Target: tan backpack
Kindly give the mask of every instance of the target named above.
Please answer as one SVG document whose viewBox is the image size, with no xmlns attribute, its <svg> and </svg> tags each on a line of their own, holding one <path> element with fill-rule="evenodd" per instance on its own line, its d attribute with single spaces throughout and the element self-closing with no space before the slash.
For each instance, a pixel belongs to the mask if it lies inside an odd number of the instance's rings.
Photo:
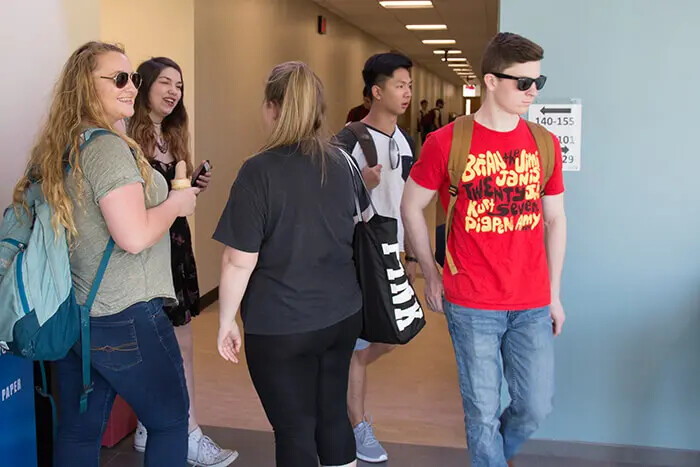
<svg viewBox="0 0 700 467">
<path fill-rule="evenodd" d="M 454 276 L 458 271 L 447 245 L 454 215 L 454 208 L 456 203 L 459 183 L 466 167 L 467 159 L 471 146 L 474 124 L 474 114 L 460 117 L 455 121 L 454 130 L 448 164 L 448 170 L 450 177 L 450 199 L 446 215 L 445 240 L 445 260 L 450 271 Z M 553 172 L 554 166 L 555 149 L 551 134 L 546 128 L 533 122 L 527 121 L 528 126 L 535 140 L 539 152 L 543 177 L 540 189 L 540 195 L 544 197 L 544 189 Z"/>
</svg>

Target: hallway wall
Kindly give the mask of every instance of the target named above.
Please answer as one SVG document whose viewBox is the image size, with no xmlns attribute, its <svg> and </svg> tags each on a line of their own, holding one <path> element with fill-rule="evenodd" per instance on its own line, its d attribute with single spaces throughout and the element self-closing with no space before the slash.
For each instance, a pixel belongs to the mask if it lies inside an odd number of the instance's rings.
<svg viewBox="0 0 700 467">
<path fill-rule="evenodd" d="M 194 11 L 194 0 L 151 0 L 144 2 L 136 0 L 101 0 L 100 29 L 100 39 L 105 42 L 122 43 L 135 71 L 142 62 L 154 57 L 164 56 L 172 59 L 181 67 L 185 89 L 184 96 L 184 103 L 189 119 L 188 127 L 190 132 L 190 148 L 193 152 L 193 164 L 195 169 L 201 161 L 197 154 L 193 151 L 195 147 L 195 104 Z M 196 217 L 196 213 L 188 218 L 194 242 Z"/>
<path fill-rule="evenodd" d="M 198 209 L 196 227 L 196 250 L 200 272 L 200 286 L 203 293 L 218 285 L 220 255 L 222 246 L 210 239 L 228 197 L 230 187 L 243 161 L 255 153 L 263 142 L 260 113 L 265 79 L 274 65 L 289 60 L 300 60 L 308 63 L 324 82 L 328 109 L 328 122 L 335 132 L 342 128 L 347 111 L 361 102 L 362 82 L 361 71 L 365 61 L 371 54 L 388 51 L 390 47 L 374 39 L 308 0 L 195 0 L 195 23 L 196 111 L 198 116 L 195 129 L 197 135 L 196 150 L 197 158 L 209 158 L 215 167 L 215 178 L 209 192 L 201 202 L 207 207 Z M 419 97 L 427 95 L 434 99 L 441 95 L 448 97 L 450 105 L 458 109 L 459 102 L 451 98 L 462 91 L 416 66 L 413 73 L 415 86 L 421 93 L 414 93 L 414 106 L 417 114 Z M 328 35 L 317 35 L 316 24 L 318 14 L 328 17 Z"/>
<path fill-rule="evenodd" d="M 30 2 L 3 2 L 0 26 L 0 72 L 2 111 L 0 115 L 0 140 L 3 146 L 2 153 L 3 169 L 0 173 L 0 205 L 2 209 L 10 203 L 13 187 L 23 172 L 37 134 L 47 114 L 53 87 L 64 63 L 75 48 L 99 34 L 99 5 L 91 0 L 45 0 L 40 9 Z"/>
<path fill-rule="evenodd" d="M 165 56 L 174 60 L 182 68 L 185 87 L 184 103 L 188 113 L 190 131 L 193 139 L 195 126 L 195 69 L 194 46 L 194 0 L 150 0 L 145 2 L 136 0 L 101 0 L 100 29 L 100 39 L 109 42 L 114 42 L 123 44 L 134 68 L 144 61 L 156 56 Z M 195 154 L 195 167 L 198 162 Z M 194 149 L 194 140 L 190 141 Z"/>
<path fill-rule="evenodd" d="M 540 100 L 568 97 L 583 98 L 582 172 L 566 172 L 567 206 L 570 232 L 562 295 L 569 316 L 562 336 L 556 340 L 557 364 L 555 412 L 536 436 L 550 439 L 654 446 L 700 450 L 700 251 L 698 242 L 700 227 L 700 162 L 696 142 L 697 126 L 697 78 L 700 72 L 697 56 L 697 19 L 700 15 L 700 2 L 686 0 L 661 3 L 650 0 L 563 2 L 559 0 L 501 0 L 501 29 L 526 35 L 544 47 L 543 73 L 550 77 Z"/>
</svg>

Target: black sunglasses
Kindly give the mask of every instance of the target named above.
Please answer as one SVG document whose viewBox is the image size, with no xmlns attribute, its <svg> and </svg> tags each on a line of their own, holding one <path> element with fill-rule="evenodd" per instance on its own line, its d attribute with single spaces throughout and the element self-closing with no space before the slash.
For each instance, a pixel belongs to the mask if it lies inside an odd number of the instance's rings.
<svg viewBox="0 0 700 467">
<path fill-rule="evenodd" d="M 105 76 L 100 76 L 100 78 L 113 80 L 117 88 L 121 89 L 125 87 L 130 79 L 137 90 L 142 83 L 142 78 L 140 74 L 136 72 L 130 74 L 126 72 L 118 72 L 115 76 L 111 77 Z"/>
<path fill-rule="evenodd" d="M 537 78 L 521 77 L 517 77 L 501 73 L 491 72 L 491 74 L 499 78 L 515 80 L 517 81 L 517 89 L 521 91 L 526 91 L 530 89 L 533 83 L 535 84 L 537 91 L 541 90 L 544 86 L 547 79 L 545 75 L 541 75 Z"/>
</svg>

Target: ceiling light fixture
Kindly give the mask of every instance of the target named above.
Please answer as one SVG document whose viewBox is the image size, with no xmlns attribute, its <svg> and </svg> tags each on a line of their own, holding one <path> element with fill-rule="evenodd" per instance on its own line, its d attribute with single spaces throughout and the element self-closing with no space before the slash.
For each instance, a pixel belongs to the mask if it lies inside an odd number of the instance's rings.
<svg viewBox="0 0 700 467">
<path fill-rule="evenodd" d="M 383 7 L 389 9 L 414 8 L 433 8 L 432 1 L 428 0 L 408 0 L 406 1 L 380 1 L 379 4 Z"/>
<path fill-rule="evenodd" d="M 443 24 L 413 24 L 405 26 L 407 30 L 429 31 L 447 30 L 447 25 Z"/>
<path fill-rule="evenodd" d="M 457 42 L 453 39 L 425 39 L 427 40 L 422 40 L 422 43 L 428 45 L 451 45 L 456 43 Z"/>
</svg>

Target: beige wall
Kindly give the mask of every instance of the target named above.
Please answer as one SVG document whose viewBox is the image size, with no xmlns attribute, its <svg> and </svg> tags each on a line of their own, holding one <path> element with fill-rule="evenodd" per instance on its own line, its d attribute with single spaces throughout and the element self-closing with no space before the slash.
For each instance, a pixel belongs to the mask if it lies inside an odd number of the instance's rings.
<svg viewBox="0 0 700 467">
<path fill-rule="evenodd" d="M 0 88 L 0 100 L 2 107 L 0 114 L 0 140 L 2 144 L 2 156 L 3 169 L 0 173 L 0 206 L 4 207 L 10 202 L 12 189 L 25 167 L 28 156 L 40 126 L 46 117 L 53 87 L 63 65 L 74 49 L 84 42 L 99 37 L 99 5 L 91 0 L 43 0 L 39 8 L 35 2 L 21 1 L 3 2 L 0 17 Z"/>
<path fill-rule="evenodd" d="M 149 0 L 145 1 L 129 0 L 101 0 L 100 31 L 100 38 L 104 41 L 123 44 L 134 68 L 144 61 L 156 56 L 165 56 L 172 59 L 179 64 L 183 72 L 183 79 L 186 88 L 184 101 L 190 120 L 190 131 L 194 139 L 195 108 L 194 103 L 195 83 L 194 32 L 194 0 Z"/>
<path fill-rule="evenodd" d="M 215 177 L 209 192 L 199 201 L 207 205 L 206 209 L 198 208 L 196 227 L 196 247 L 201 291 L 206 293 L 218 285 L 219 263 L 222 246 L 210 239 L 228 198 L 230 187 L 243 161 L 256 152 L 263 142 L 260 115 L 264 82 L 272 67 L 282 61 L 299 60 L 308 63 L 324 82 L 328 104 L 329 123 L 334 130 L 342 129 L 348 109 L 361 103 L 362 80 L 361 71 L 365 61 L 371 54 L 388 51 L 388 47 L 308 0 L 195 0 L 195 48 L 197 81 L 196 85 L 197 137 L 196 152 L 200 158 L 209 158 L 215 167 Z M 438 97 L 451 97 L 456 89 L 416 66 L 414 73 L 415 85 L 429 95 L 432 102 Z M 328 35 L 317 35 L 316 23 L 319 13 L 328 17 Z M 414 92 L 415 99 L 422 95 Z"/>
<path fill-rule="evenodd" d="M 195 109 L 194 105 L 195 85 L 194 34 L 194 0 L 149 0 L 145 1 L 129 0 L 101 0 L 100 37 L 102 41 L 119 43 L 124 46 L 134 68 L 144 61 L 157 56 L 164 56 L 170 58 L 180 65 L 183 75 L 183 81 L 185 86 L 184 103 L 188 113 L 191 139 L 190 146 L 194 150 Z M 193 228 L 196 219 L 194 215 L 188 219 Z M 198 164 L 197 155 L 193 154 L 195 168 Z"/>
</svg>

